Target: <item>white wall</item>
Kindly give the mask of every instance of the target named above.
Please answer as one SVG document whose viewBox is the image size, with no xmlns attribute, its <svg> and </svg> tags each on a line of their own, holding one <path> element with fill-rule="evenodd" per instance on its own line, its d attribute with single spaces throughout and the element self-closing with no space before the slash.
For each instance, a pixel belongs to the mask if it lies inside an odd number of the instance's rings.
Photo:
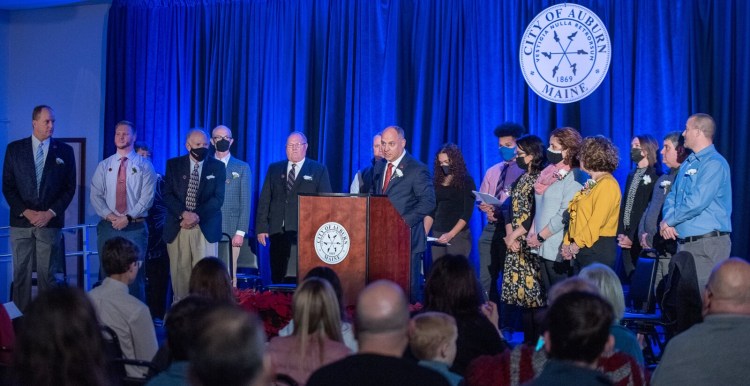
<svg viewBox="0 0 750 386">
<path fill-rule="evenodd" d="M 109 3 L 15 11 L 0 11 L 0 149 L 0 156 L 4 156 L 7 142 L 31 135 L 31 113 L 34 106 L 41 104 L 48 104 L 55 110 L 57 123 L 54 138 L 86 137 L 86 174 L 83 185 L 87 188 L 97 163 L 103 158 L 101 146 L 105 85 L 106 29 Z M 3 197 L 0 201 L 0 226 L 8 225 L 8 207 Z M 86 198 L 86 223 L 96 223 L 96 217 L 88 202 L 88 191 L 82 191 Z M 7 265 L 0 262 L 0 283 L 5 283 Z M 7 298 L 7 285 L 1 284 L 0 289 L 0 302 Z M 0 240 L 0 254 L 7 252 L 4 241 Z"/>
</svg>

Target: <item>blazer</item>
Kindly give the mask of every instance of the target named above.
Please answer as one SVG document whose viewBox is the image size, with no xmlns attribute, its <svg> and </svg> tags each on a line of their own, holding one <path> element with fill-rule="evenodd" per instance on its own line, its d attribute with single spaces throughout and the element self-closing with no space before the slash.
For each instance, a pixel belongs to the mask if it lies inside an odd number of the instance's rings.
<svg viewBox="0 0 750 386">
<path fill-rule="evenodd" d="M 250 224 L 251 202 L 250 196 L 251 192 L 251 171 L 249 165 L 245 162 L 231 156 L 226 167 L 226 174 L 225 195 L 224 202 L 221 209 L 222 215 L 222 233 L 226 233 L 231 237 L 239 230 L 247 233 Z"/>
<path fill-rule="evenodd" d="M 555 261 L 562 261 L 562 256 L 560 252 L 560 247 L 563 241 L 564 231 L 564 224 L 563 217 L 568 208 L 569 203 L 576 193 L 581 190 L 582 186 L 576 179 L 576 173 L 578 173 L 578 169 L 572 169 L 563 179 L 552 183 L 543 194 L 535 193 L 536 210 L 534 218 L 534 232 L 538 233 L 546 227 L 548 227 L 551 234 L 541 245 L 537 254 L 546 260 Z"/>
<path fill-rule="evenodd" d="M 196 200 L 196 208 L 194 212 L 200 217 L 199 226 L 204 236 L 209 243 L 218 242 L 222 236 L 221 226 L 222 222 L 221 208 L 224 202 L 226 173 L 226 169 L 223 163 L 212 157 L 206 157 L 203 163 Z M 169 244 L 176 238 L 181 228 L 180 225 L 182 213 L 186 210 L 186 198 L 191 172 L 189 155 L 168 159 L 164 180 L 163 200 L 167 211 L 163 231 L 163 240 Z"/>
<path fill-rule="evenodd" d="M 52 209 L 56 214 L 46 226 L 50 228 L 60 228 L 64 226 L 65 211 L 72 200 L 76 190 L 76 167 L 74 153 L 71 146 L 55 139 L 51 138 L 40 184 L 39 191 L 37 191 L 34 152 L 32 148 L 32 141 L 31 136 L 12 142 L 7 147 L 3 168 L 3 193 L 9 205 L 10 211 L 10 227 L 32 227 L 31 223 L 21 214 L 27 209 L 42 211 Z"/>
<path fill-rule="evenodd" d="M 383 180 L 388 161 L 382 160 L 374 165 L 372 184 L 374 194 L 383 194 L 387 195 L 392 204 L 402 217 L 411 230 L 411 250 L 412 254 L 423 252 L 426 248 L 426 237 L 423 223 L 424 217 L 431 214 L 435 208 L 436 201 L 431 174 L 425 165 L 406 153 L 397 167 L 401 172 L 401 177 L 398 176 L 398 172 L 394 171 L 386 191 L 382 191 Z"/>
<path fill-rule="evenodd" d="M 298 231 L 298 194 L 303 193 L 309 194 L 322 193 L 331 193 L 331 188 L 329 174 L 326 166 L 307 157 L 302 167 L 297 173 L 295 181 L 291 191 L 287 192 L 286 188 L 288 159 L 270 164 L 268 168 L 258 202 L 256 217 L 256 233 L 276 234 L 286 231 Z"/>
</svg>

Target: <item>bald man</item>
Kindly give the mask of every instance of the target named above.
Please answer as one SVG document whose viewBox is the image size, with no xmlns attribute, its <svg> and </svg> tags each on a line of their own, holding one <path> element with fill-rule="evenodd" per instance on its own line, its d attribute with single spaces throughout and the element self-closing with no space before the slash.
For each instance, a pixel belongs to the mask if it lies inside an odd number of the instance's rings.
<svg viewBox="0 0 750 386">
<path fill-rule="evenodd" d="M 188 295 L 188 284 L 192 268 L 200 260 L 207 256 L 217 256 L 218 244 L 222 234 L 222 216 L 221 209 L 224 200 L 226 173 L 224 165 L 213 157 L 208 157 L 209 138 L 205 131 L 198 129 L 193 129 L 188 132 L 185 145 L 189 154 L 168 160 L 164 181 L 164 205 L 168 209 L 163 230 L 163 239 L 167 244 L 172 282 L 174 303 Z"/>
<path fill-rule="evenodd" d="M 331 386 L 358 385 L 362 386 L 415 385 L 448 385 L 447 380 L 435 371 L 419 366 L 415 362 L 401 358 L 408 344 L 409 313 L 407 300 L 402 290 L 393 282 L 381 280 L 368 285 L 359 296 L 356 308 L 356 328 L 359 345 L 359 353 L 326 366 L 313 373 L 308 382 L 307 386 Z"/>
<path fill-rule="evenodd" d="M 741 385 L 750 382 L 750 367 L 747 360 L 750 355 L 750 289 L 750 265 L 747 261 L 737 258 L 731 258 L 718 264 L 711 273 L 703 295 L 703 309 L 704 321 L 694 326 L 673 338 L 668 344 L 652 379 L 652 385 Z"/>
</svg>

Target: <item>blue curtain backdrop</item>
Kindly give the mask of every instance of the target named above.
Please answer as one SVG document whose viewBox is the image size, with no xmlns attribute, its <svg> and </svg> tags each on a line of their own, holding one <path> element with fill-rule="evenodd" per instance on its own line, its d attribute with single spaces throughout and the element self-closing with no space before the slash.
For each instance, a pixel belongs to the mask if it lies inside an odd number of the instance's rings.
<svg viewBox="0 0 750 386">
<path fill-rule="evenodd" d="M 750 44 L 750 2 L 737 0 L 594 0 L 570 1 L 592 9 L 606 24 L 612 43 L 613 56 L 608 75 L 594 93 L 580 102 L 560 106 L 537 97 L 526 85 L 518 63 L 519 42 L 528 23 L 540 10 L 563 1 L 539 0 L 511 1 L 479 0 L 113 0 L 108 23 L 104 154 L 114 153 L 112 128 L 119 119 L 133 120 L 140 138 L 153 147 L 156 170 L 163 171 L 167 158 L 185 154 L 185 133 L 194 126 L 210 128 L 222 123 L 233 129 L 236 140 L 232 152 L 252 165 L 256 198 L 269 163 L 284 158 L 285 137 L 294 129 L 305 132 L 309 140 L 308 156 L 328 165 L 335 191 L 346 191 L 355 171 L 371 159 L 371 135 L 390 124 L 402 125 L 407 135 L 407 150 L 431 166 L 436 149 L 446 141 L 456 142 L 463 150 L 471 174 L 480 182 L 485 169 L 498 161 L 497 143 L 491 130 L 502 121 L 518 121 L 546 141 L 551 130 L 564 125 L 579 128 L 583 135 L 601 134 L 612 138 L 621 150 L 621 164 L 615 175 L 622 181 L 632 166 L 628 161 L 629 140 L 636 134 L 649 133 L 660 139 L 669 131 L 683 129 L 686 118 L 697 111 L 712 114 L 718 123 L 717 146 L 733 168 L 733 252 L 747 257 L 748 237 L 747 173 L 750 118 Z M 478 238 L 483 220 L 477 210 L 470 226 Z"/>
</svg>

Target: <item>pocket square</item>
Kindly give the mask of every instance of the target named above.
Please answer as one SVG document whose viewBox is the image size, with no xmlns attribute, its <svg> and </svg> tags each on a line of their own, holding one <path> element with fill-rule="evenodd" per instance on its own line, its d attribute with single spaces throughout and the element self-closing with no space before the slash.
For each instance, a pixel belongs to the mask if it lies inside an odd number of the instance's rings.
<svg viewBox="0 0 750 386">
<path fill-rule="evenodd" d="M 213 175 L 209 175 L 205 177 L 207 178 L 205 179 L 210 180 L 215 178 L 215 176 Z"/>
<path fill-rule="evenodd" d="M 65 162 L 60 158 L 56 158 L 56 163 L 59 165 L 64 165 Z"/>
<path fill-rule="evenodd" d="M 313 180 L 312 176 L 306 175 L 302 177 L 304 178 L 303 179 L 307 181 L 311 181 Z"/>
</svg>

